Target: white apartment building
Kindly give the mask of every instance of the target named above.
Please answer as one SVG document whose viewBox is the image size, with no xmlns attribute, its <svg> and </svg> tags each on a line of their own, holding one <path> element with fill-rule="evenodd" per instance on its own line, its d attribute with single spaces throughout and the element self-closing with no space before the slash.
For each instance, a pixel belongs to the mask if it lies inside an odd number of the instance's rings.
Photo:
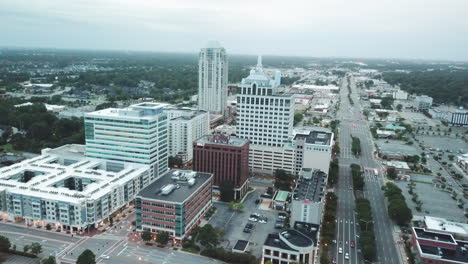
<svg viewBox="0 0 468 264">
<path fill-rule="evenodd" d="M 168 104 L 152 103 L 140 103 L 123 109 L 109 108 L 85 114 L 86 157 L 95 158 L 108 160 L 108 169 L 117 171 L 123 168 L 121 162 L 128 162 L 149 165 L 151 166 L 151 182 L 168 170 L 168 123 L 167 116 L 164 109 Z M 116 161 L 112 165 L 111 161 Z"/>
<path fill-rule="evenodd" d="M 294 145 L 290 142 L 280 147 L 275 146 L 259 145 L 250 145 L 249 158 L 249 167 L 252 171 L 252 172 L 268 174 L 273 174 L 275 170 L 282 169 L 293 174 L 296 173 L 296 153 Z"/>
<path fill-rule="evenodd" d="M 416 96 L 414 100 L 414 108 L 419 111 L 427 110 L 431 107 L 433 102 L 433 98 L 425 95 L 421 95 L 423 96 Z"/>
<path fill-rule="evenodd" d="M 227 95 L 228 73 L 228 58 L 225 50 L 217 41 L 209 41 L 205 48 L 202 48 L 199 54 L 199 75 L 198 98 L 198 108 L 213 113 L 220 114 L 224 114 L 227 106 Z"/>
<path fill-rule="evenodd" d="M 407 100 L 408 98 L 408 93 L 402 90 L 398 90 L 393 92 L 393 98 L 396 100 Z"/>
<path fill-rule="evenodd" d="M 65 145 L 55 149 L 42 149 L 42 155 L 0 169 L 0 211 L 3 217 L 11 221 L 24 220 L 25 224 L 44 228 L 49 223 L 53 228 L 75 232 L 80 232 L 90 227 L 95 228 L 112 214 L 133 200 L 140 190 L 151 183 L 150 170 L 149 165 L 121 162 L 121 170 L 115 171 L 115 161 L 98 159 L 85 157 L 85 145 Z"/>
<path fill-rule="evenodd" d="M 168 136 L 169 136 L 168 145 L 169 156 L 180 157 L 185 162 L 193 159 L 193 141 L 204 136 L 209 134 L 210 130 L 210 121 L 208 112 L 181 108 L 167 108 L 166 111 L 169 121 Z"/>
</svg>

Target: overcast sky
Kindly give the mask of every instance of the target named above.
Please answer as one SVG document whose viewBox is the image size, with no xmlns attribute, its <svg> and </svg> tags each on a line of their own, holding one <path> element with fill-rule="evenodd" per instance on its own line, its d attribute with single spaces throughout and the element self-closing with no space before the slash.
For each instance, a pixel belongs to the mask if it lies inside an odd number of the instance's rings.
<svg viewBox="0 0 468 264">
<path fill-rule="evenodd" d="M 232 54 L 292 55 L 322 57 L 375 57 L 468 60 L 468 0 L 250 0 L 0 0 L 0 46 L 94 49 L 138 50 L 155 51 L 196 52 L 209 40 L 218 40 Z"/>
</svg>

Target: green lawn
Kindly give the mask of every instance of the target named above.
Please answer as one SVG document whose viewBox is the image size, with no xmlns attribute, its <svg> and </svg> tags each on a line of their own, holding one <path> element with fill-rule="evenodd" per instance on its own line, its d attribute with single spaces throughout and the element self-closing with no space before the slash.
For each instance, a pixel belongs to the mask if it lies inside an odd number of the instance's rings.
<svg viewBox="0 0 468 264">
<path fill-rule="evenodd" d="M 14 150 L 13 146 L 10 144 L 6 144 L 4 145 L 0 145 L 0 149 L 3 149 L 3 152 L 8 153 L 6 152 L 10 152 L 16 154 L 20 154 L 23 152 L 15 150 Z"/>
</svg>

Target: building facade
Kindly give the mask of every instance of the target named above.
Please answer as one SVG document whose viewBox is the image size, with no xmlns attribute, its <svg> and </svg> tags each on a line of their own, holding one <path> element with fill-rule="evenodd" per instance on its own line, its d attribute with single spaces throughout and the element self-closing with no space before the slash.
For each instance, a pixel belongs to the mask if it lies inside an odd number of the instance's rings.
<svg viewBox="0 0 468 264">
<path fill-rule="evenodd" d="M 246 139 L 237 138 L 221 135 L 216 135 L 212 136 L 206 136 L 196 140 L 193 144 L 194 155 L 193 162 L 193 168 L 195 171 L 211 173 L 214 175 L 214 187 L 219 188 L 224 181 L 229 181 L 233 184 L 235 193 L 233 198 L 236 200 L 242 199 L 247 191 L 248 187 L 249 167 L 249 141 Z"/>
<path fill-rule="evenodd" d="M 199 54 L 199 75 L 198 98 L 198 108 L 213 113 L 220 114 L 224 114 L 227 104 L 228 65 L 228 58 L 225 50 L 218 42 L 210 41 L 205 48 L 202 48 Z"/>
<path fill-rule="evenodd" d="M 269 234 L 262 248 L 262 263 L 269 261 L 273 263 L 280 264 L 298 263 L 311 264 L 317 263 L 317 248 L 316 250 L 319 226 L 313 224 L 301 222 L 295 222 L 293 228 L 280 231 L 282 232 Z"/>
<path fill-rule="evenodd" d="M 416 96 L 414 100 L 414 108 L 419 111 L 424 111 L 429 110 L 432 105 L 433 99 L 434 98 L 424 95 L 420 95 L 422 96 Z"/>
<path fill-rule="evenodd" d="M 135 200 L 137 232 L 147 230 L 153 233 L 168 232 L 170 236 L 178 240 L 182 240 L 189 235 L 192 230 L 200 224 L 202 218 L 212 205 L 212 189 L 213 175 L 208 173 L 202 173 L 184 170 L 171 170 L 151 184 L 139 192 Z"/>
<path fill-rule="evenodd" d="M 293 222 L 297 221 L 310 223 L 320 225 L 322 218 L 322 213 L 324 205 L 324 191 L 327 180 L 327 174 L 320 170 L 304 169 L 300 172 L 300 176 L 294 188 L 293 195 L 290 206 L 291 216 L 291 221 Z"/>
<path fill-rule="evenodd" d="M 149 165 L 151 168 L 151 181 L 157 178 L 168 170 L 168 119 L 164 109 L 168 105 L 156 103 L 142 103 L 121 109 L 109 108 L 85 114 L 85 124 L 86 156 L 89 157 L 108 160 L 108 164 L 115 160 L 115 170 L 121 169 L 121 162 L 128 162 Z"/>
<path fill-rule="evenodd" d="M 447 117 L 447 121 L 449 125 L 454 126 L 461 126 L 465 127 L 468 126 L 468 111 L 458 110 L 460 111 L 453 111 L 448 113 Z"/>
<path fill-rule="evenodd" d="M 119 171 L 115 171 L 115 162 L 85 157 L 85 145 L 65 145 L 55 149 L 44 149 L 40 156 L 0 169 L 0 212 L 11 221 L 23 221 L 28 225 L 43 227 L 49 224 L 52 228 L 71 231 L 72 233 L 85 231 L 89 228 L 97 228 L 101 222 L 108 220 L 110 215 L 131 202 L 139 191 L 150 184 L 150 169 L 149 165 L 122 162 Z"/>
<path fill-rule="evenodd" d="M 261 145 L 277 147 L 282 147 L 288 140 L 292 134 L 295 102 L 293 95 L 282 94 L 277 91 L 278 89 L 277 81 L 271 79 L 268 75 L 263 72 L 260 56 L 256 68 L 251 70 L 249 76 L 243 79 L 237 95 L 237 110 L 238 114 L 237 123 L 237 135 L 242 138 L 246 138 L 250 140 L 253 145 Z"/>
<path fill-rule="evenodd" d="M 169 156 L 177 157 L 181 158 L 183 162 L 186 162 L 192 160 L 193 154 L 193 141 L 210 133 L 210 121 L 208 112 L 188 109 L 167 108 L 166 111 L 169 119 L 168 128 L 168 146 Z"/>
<path fill-rule="evenodd" d="M 322 171 L 328 173 L 329 167 L 331 161 L 333 141 L 334 134 L 328 131 L 312 130 L 306 130 L 304 131 L 298 131 L 295 135 L 293 140 L 296 151 L 296 165 L 294 173 L 297 174 L 304 168 L 311 169 L 317 169 Z"/>
</svg>

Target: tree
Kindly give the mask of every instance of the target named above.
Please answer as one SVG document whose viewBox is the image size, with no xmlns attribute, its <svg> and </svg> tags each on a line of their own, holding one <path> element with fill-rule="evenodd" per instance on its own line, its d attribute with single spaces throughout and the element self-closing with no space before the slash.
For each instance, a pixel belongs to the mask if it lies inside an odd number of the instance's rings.
<svg viewBox="0 0 468 264">
<path fill-rule="evenodd" d="M 76 262 L 76 264 L 96 264 L 96 259 L 95 261 L 96 256 L 95 255 L 91 250 L 87 249 L 81 253 Z"/>
<path fill-rule="evenodd" d="M 294 178 L 294 176 L 290 173 L 282 169 L 276 169 L 274 173 L 275 178 L 275 182 L 274 184 L 277 189 L 288 191 L 291 191 L 292 186 Z"/>
<path fill-rule="evenodd" d="M 340 147 L 338 142 L 335 142 L 333 146 L 332 151 L 335 155 L 338 155 L 340 152 Z"/>
<path fill-rule="evenodd" d="M 183 167 L 183 162 L 181 158 L 177 157 L 170 156 L 168 159 L 168 163 L 170 168 L 179 168 Z"/>
<path fill-rule="evenodd" d="M 149 230 L 145 230 L 141 233 L 141 237 L 143 241 L 148 242 L 152 240 L 152 235 L 150 231 Z"/>
<path fill-rule="evenodd" d="M 388 207 L 388 213 L 390 218 L 394 220 L 397 224 L 402 225 L 408 223 L 412 218 L 412 213 L 410 209 L 408 207 L 404 199 L 392 199 L 389 204 Z"/>
<path fill-rule="evenodd" d="M 9 248 L 10 248 L 11 244 L 8 238 L 4 236 L 0 236 L 0 252 L 8 252 Z"/>
<path fill-rule="evenodd" d="M 211 248 L 215 247 L 219 244 L 218 237 L 219 236 L 215 229 L 209 224 L 207 224 L 202 227 L 198 227 L 197 229 L 198 229 L 197 233 L 196 240 L 200 242 L 201 245 L 207 248 Z"/>
<path fill-rule="evenodd" d="M 48 258 L 42 261 L 42 264 L 56 264 L 56 262 L 55 257 L 51 256 L 48 257 Z"/>
<path fill-rule="evenodd" d="M 397 111 L 401 111 L 403 106 L 401 105 L 403 104 L 398 104 L 396 107 Z"/>
<path fill-rule="evenodd" d="M 387 169 L 387 176 L 388 178 L 393 180 L 396 179 L 397 175 L 395 168 L 391 167 Z"/>
<path fill-rule="evenodd" d="M 49 223 L 47 223 L 46 228 L 46 230 L 51 230 L 52 227 L 51 226 Z"/>
<path fill-rule="evenodd" d="M 352 147 L 351 149 L 353 154 L 356 155 L 356 156 L 361 154 L 361 148 L 360 139 L 357 137 L 351 136 L 352 138 Z"/>
<path fill-rule="evenodd" d="M 160 234 L 159 232 L 156 238 L 156 242 L 161 245 L 166 245 L 168 243 L 170 236 L 169 238 L 169 233 L 167 232 L 161 232 Z"/>
<path fill-rule="evenodd" d="M 37 243 L 38 242 L 33 242 L 35 243 L 32 243 L 30 247 L 31 249 L 31 251 L 32 253 L 37 255 L 38 254 L 42 252 L 42 248 L 41 244 Z"/>
<path fill-rule="evenodd" d="M 303 119 L 303 114 L 299 112 L 296 112 L 294 115 L 294 126 L 301 122 Z"/>
<path fill-rule="evenodd" d="M 30 245 L 24 245 L 23 248 L 23 252 L 27 253 L 30 249 Z"/>
<path fill-rule="evenodd" d="M 230 202 L 234 200 L 234 193 L 235 195 L 234 187 L 233 183 L 230 181 L 226 181 L 225 179 L 220 185 L 220 200 L 224 202 Z"/>
</svg>

